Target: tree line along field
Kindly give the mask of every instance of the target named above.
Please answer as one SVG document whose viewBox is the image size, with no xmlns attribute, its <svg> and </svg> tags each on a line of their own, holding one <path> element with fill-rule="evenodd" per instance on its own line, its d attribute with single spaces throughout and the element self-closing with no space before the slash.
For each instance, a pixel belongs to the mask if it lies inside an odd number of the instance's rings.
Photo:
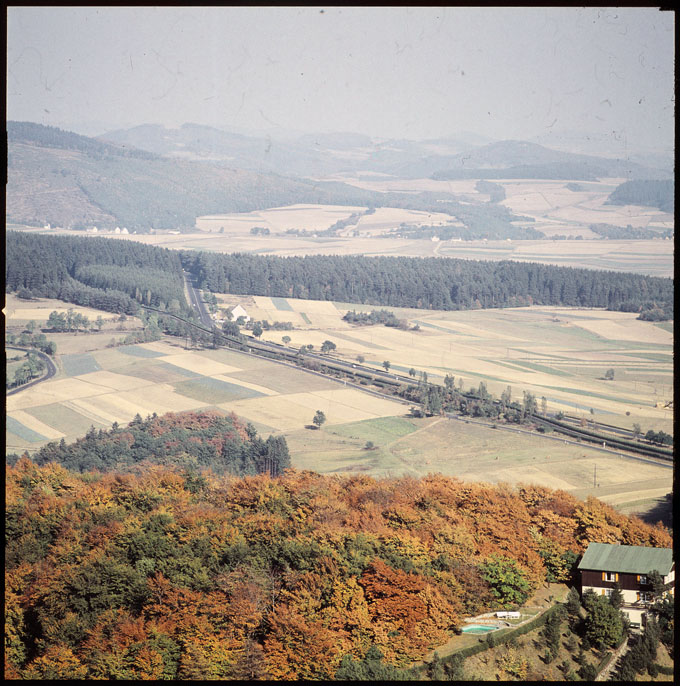
<svg viewBox="0 0 680 686">
<path fill-rule="evenodd" d="M 560 234 L 573 237 L 592 238 L 597 236 L 587 227 L 592 223 L 604 223 L 623 227 L 628 226 L 662 229 L 673 227 L 673 213 L 631 202 L 619 204 L 607 204 L 608 197 L 626 180 L 622 178 L 604 178 L 597 181 L 571 182 L 567 179 L 494 179 L 493 183 L 503 188 L 506 196 L 500 202 L 518 215 L 532 217 L 536 228 L 545 233 L 548 238 Z M 424 191 L 454 194 L 470 202 L 488 201 L 474 179 L 449 180 L 439 179 L 406 179 L 374 178 L 345 174 L 337 176 L 337 180 L 367 190 L 382 192 L 411 192 Z"/>
<path fill-rule="evenodd" d="M 160 342 L 108 348 L 109 340 L 123 335 L 111 321 L 101 333 L 51 335 L 57 342 L 60 373 L 52 380 L 8 398 L 7 451 L 32 451 L 51 440 L 73 440 L 89 429 L 127 423 L 136 415 L 211 409 L 234 413 L 252 423 L 262 435 L 275 434 L 287 437 L 293 466 L 325 473 L 352 472 L 382 476 L 425 475 L 434 471 L 473 480 L 515 483 L 530 478 L 533 482 L 580 493 L 593 493 L 623 509 L 633 503 L 641 513 L 672 489 L 670 470 L 658 466 L 633 463 L 582 445 L 577 446 L 541 437 L 490 429 L 454 420 L 409 418 L 407 405 L 379 398 L 304 371 L 225 349 L 184 350 L 185 341 L 170 337 Z M 443 312 L 394 310 L 398 316 L 420 322 L 420 332 L 407 332 L 381 326 L 353 327 L 341 319 L 349 304 L 254 297 L 244 300 L 250 316 L 283 320 L 299 315 L 294 331 L 266 331 L 263 337 L 279 342 L 283 334 L 292 337 L 289 346 L 313 344 L 318 351 L 325 339 L 337 344 L 336 354 L 352 359 L 361 354 L 378 369 L 389 358 L 393 370 L 405 373 L 413 366 L 437 383 L 451 372 L 468 387 L 484 381 L 493 394 L 511 385 L 516 396 L 530 388 L 539 398 L 550 389 L 548 408 L 589 414 L 592 406 L 597 420 L 672 431 L 670 412 L 650 405 L 655 398 L 649 380 L 656 379 L 658 392 L 672 378 L 666 341 L 671 333 L 653 324 L 624 318 L 628 335 L 642 339 L 616 342 L 601 336 L 601 352 L 592 347 L 594 333 L 583 326 L 614 326 L 622 313 L 546 309 L 505 311 Z M 545 330 L 563 323 L 564 337 L 546 347 Z M 320 408 L 329 420 L 319 431 L 305 428 Z M 597 377 L 615 364 L 615 380 L 605 382 Z M 234 296 L 221 296 L 222 305 L 234 304 Z M 584 364 L 584 348 L 591 351 L 590 367 Z M 593 486 L 593 469 L 599 473 L 598 486 Z M 414 343 L 418 348 L 418 363 L 413 363 Z M 625 395 L 636 395 L 632 406 Z M 510 315 L 519 317 L 512 328 Z"/>
</svg>

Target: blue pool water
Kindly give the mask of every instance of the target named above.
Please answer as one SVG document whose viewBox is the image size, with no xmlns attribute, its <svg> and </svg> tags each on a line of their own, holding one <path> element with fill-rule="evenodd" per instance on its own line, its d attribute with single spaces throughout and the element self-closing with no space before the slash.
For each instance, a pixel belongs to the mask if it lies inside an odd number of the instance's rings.
<svg viewBox="0 0 680 686">
<path fill-rule="evenodd" d="M 462 628 L 462 633 L 466 633 L 481 634 L 496 630 L 500 627 L 495 626 L 481 625 L 467 625 Z"/>
</svg>

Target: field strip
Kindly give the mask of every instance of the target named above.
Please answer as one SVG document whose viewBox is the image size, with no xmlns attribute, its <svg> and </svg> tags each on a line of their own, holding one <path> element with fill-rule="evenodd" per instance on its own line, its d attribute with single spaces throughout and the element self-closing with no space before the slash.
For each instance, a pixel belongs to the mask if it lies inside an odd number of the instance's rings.
<svg viewBox="0 0 680 686">
<path fill-rule="evenodd" d="M 17 420 L 10 416 L 6 416 L 6 432 L 13 438 L 17 438 L 27 443 L 37 443 L 44 442 L 47 440 L 45 436 L 34 431 Z"/>
<path fill-rule="evenodd" d="M 673 334 L 657 327 L 652 328 L 648 326 L 646 322 L 636 320 L 621 322 L 601 319 L 590 321 L 581 320 L 576 326 L 611 340 L 624 341 L 633 341 L 637 344 L 652 343 L 673 345 Z"/>
<path fill-rule="evenodd" d="M 65 374 L 70 377 L 75 376 L 81 376 L 88 373 L 99 371 L 101 368 L 93 355 L 87 353 L 71 354 L 61 356 L 61 361 Z"/>
<path fill-rule="evenodd" d="M 268 396 L 280 395 L 280 393 L 271 389 L 252 383 L 238 379 L 226 374 L 222 374 L 218 375 L 212 375 L 212 378 L 224 381 L 231 384 L 235 384 L 258 392 Z"/>
<path fill-rule="evenodd" d="M 271 300 L 276 309 L 280 311 L 293 312 L 293 309 L 288 302 L 285 297 L 280 297 L 272 296 Z"/>
<path fill-rule="evenodd" d="M 18 410 L 7 414 L 7 416 L 12 418 L 26 427 L 50 440 L 59 439 L 65 436 L 65 434 L 42 422 L 26 412 Z"/>
<path fill-rule="evenodd" d="M 134 344 L 120 347 L 119 351 L 125 355 L 145 359 L 154 359 L 163 356 L 164 354 L 142 346 L 142 344 Z"/>
<path fill-rule="evenodd" d="M 292 402 L 282 396 L 269 396 L 261 398 L 249 399 L 218 404 L 221 409 L 234 412 L 238 415 L 252 421 L 258 421 L 273 427 L 277 430 L 282 431 L 293 429 L 300 429 L 311 422 L 314 413 L 307 408 Z"/>
<path fill-rule="evenodd" d="M 329 331 L 329 338 L 335 337 L 348 342 L 352 343 L 357 344 L 363 347 L 367 347 L 372 349 L 389 350 L 387 347 L 372 343 L 369 343 L 359 338 L 351 336 L 341 332 L 333 331 L 331 334 Z"/>
<path fill-rule="evenodd" d="M 136 377 L 128 376 L 108 371 L 103 370 L 80 375 L 79 378 L 84 381 L 113 390 L 130 390 L 150 385 L 151 382 Z"/>
<path fill-rule="evenodd" d="M 47 381 L 34 388 L 30 388 L 19 394 L 7 397 L 6 411 L 11 411 L 19 409 L 69 400 L 76 398 L 84 398 L 110 392 L 110 389 L 90 383 L 84 382 L 77 378 L 54 380 Z"/>
<path fill-rule="evenodd" d="M 460 477 L 468 481 L 473 481 L 491 483 L 503 482 L 512 483 L 529 483 L 554 489 L 560 489 L 568 491 L 574 488 L 574 484 L 560 478 L 553 473 L 537 467 L 533 467 L 525 464 L 521 466 L 512 468 L 500 469 L 493 472 L 493 478 L 490 480 L 490 472 L 467 472 Z"/>
<path fill-rule="evenodd" d="M 371 413 L 377 416 L 383 416 L 400 415 L 404 413 L 404 406 L 399 402 L 376 397 L 355 389 L 349 389 L 339 388 L 337 389 L 314 391 L 308 394 L 298 394 L 292 397 L 299 399 L 303 405 L 309 396 L 316 397 L 335 404 L 345 405 L 350 408 L 355 409 Z"/>
<path fill-rule="evenodd" d="M 669 491 L 669 487 L 661 488 L 645 490 L 633 490 L 623 493 L 606 496 L 599 496 L 599 499 L 613 506 L 618 505 L 622 505 L 634 502 L 638 500 L 643 500 L 656 498 L 665 496 Z"/>
<path fill-rule="evenodd" d="M 217 374 L 226 374 L 241 371 L 240 367 L 231 366 L 197 354 L 188 352 L 170 355 L 166 356 L 163 361 L 199 374 L 207 376 L 213 376 Z"/>
<path fill-rule="evenodd" d="M 175 392 L 170 384 L 157 384 L 146 388 L 141 391 L 129 391 L 112 394 L 111 399 L 114 404 L 133 406 L 140 408 L 145 413 L 181 412 L 206 407 L 212 403 L 194 399 Z"/>
<path fill-rule="evenodd" d="M 100 421 L 110 424 L 114 422 L 127 424 L 140 410 L 136 409 L 132 413 L 124 412 L 117 408 L 111 408 L 109 404 L 100 400 L 96 403 L 91 401 L 85 401 L 81 399 L 76 399 L 72 401 L 71 407 L 83 413 L 87 412 L 88 416 L 98 416 Z"/>
<path fill-rule="evenodd" d="M 280 430 L 286 430 L 300 428 L 310 424 L 317 409 L 323 411 L 329 425 L 347 423 L 384 416 L 393 416 L 403 413 L 403 407 L 394 403 L 366 395 L 361 403 L 347 404 L 335 401 L 334 399 L 317 396 L 312 393 L 297 393 L 295 394 L 271 396 L 219 404 L 220 408 L 231 410 L 247 418 L 263 422 Z M 360 397 L 365 394 L 355 391 Z M 384 408 L 389 402 L 389 408 Z M 363 408 L 357 406 L 363 404 Z"/>
<path fill-rule="evenodd" d="M 79 401 L 73 400 L 71 401 L 65 401 L 60 403 L 65 407 L 100 424 L 111 424 L 116 419 L 110 419 L 108 415 L 104 415 L 93 411 L 91 406 L 86 403 L 82 403 Z"/>
<path fill-rule="evenodd" d="M 158 352 L 169 355 L 176 354 L 178 349 L 176 345 L 171 345 L 164 341 L 156 341 L 152 342 L 138 344 L 138 346 L 156 352 Z"/>
<path fill-rule="evenodd" d="M 155 388 L 152 393 L 150 388 L 145 388 L 143 396 L 133 391 L 125 393 L 113 393 L 88 399 L 77 399 L 72 401 L 78 411 L 82 412 L 86 411 L 95 413 L 108 422 L 129 423 L 137 413 L 143 417 L 154 412 L 181 411 L 205 406 L 209 404 L 193 400 L 171 393 L 165 388 Z"/>
</svg>

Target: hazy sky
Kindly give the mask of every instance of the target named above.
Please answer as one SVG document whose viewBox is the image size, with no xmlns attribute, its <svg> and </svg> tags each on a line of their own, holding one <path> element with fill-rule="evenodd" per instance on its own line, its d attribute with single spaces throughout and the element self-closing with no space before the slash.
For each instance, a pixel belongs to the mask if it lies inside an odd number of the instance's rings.
<svg viewBox="0 0 680 686">
<path fill-rule="evenodd" d="M 672 149 L 674 142 L 674 14 L 651 8 L 597 8 L 335 7 L 12 7 L 8 8 L 7 119 L 39 122 L 93 135 L 115 128 L 153 122 L 174 127 L 186 122 L 253 130 L 350 131 L 381 137 L 420 139 L 455 135 L 459 131 L 472 131 L 494 139 L 529 138 L 553 131 L 583 131 L 623 138 L 633 147 Z"/>
</svg>

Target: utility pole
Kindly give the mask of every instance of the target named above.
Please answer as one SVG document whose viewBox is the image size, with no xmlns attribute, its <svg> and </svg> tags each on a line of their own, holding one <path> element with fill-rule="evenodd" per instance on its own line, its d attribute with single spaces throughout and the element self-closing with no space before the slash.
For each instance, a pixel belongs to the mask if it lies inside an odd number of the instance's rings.
<svg viewBox="0 0 680 686">
<path fill-rule="evenodd" d="M 593 484 L 594 489 L 596 486 L 596 465 L 594 465 L 594 469 Z"/>
</svg>

